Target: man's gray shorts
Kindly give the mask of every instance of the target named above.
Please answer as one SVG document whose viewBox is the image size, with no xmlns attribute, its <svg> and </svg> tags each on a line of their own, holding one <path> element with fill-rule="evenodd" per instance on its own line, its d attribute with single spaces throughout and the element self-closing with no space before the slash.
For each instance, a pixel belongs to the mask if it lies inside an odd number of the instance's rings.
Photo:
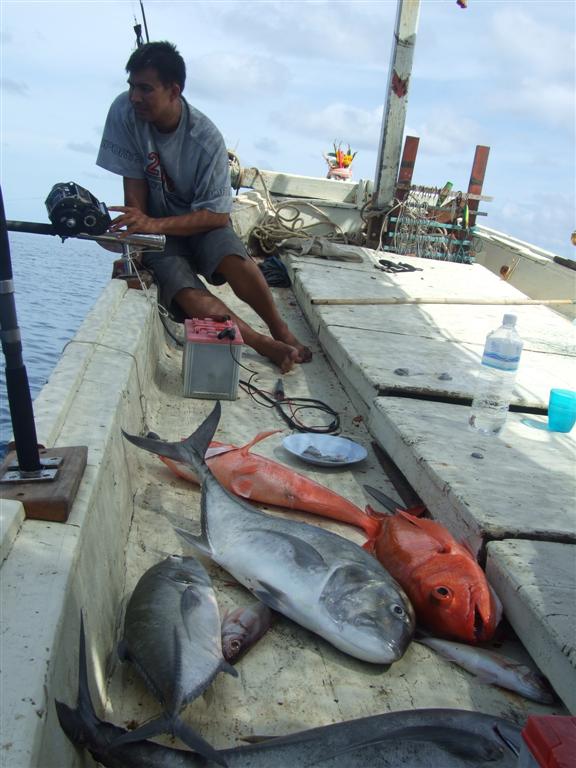
<svg viewBox="0 0 576 768">
<path fill-rule="evenodd" d="M 158 285 L 159 303 L 166 308 L 177 322 L 183 322 L 185 316 L 179 306 L 173 301 L 176 294 L 185 288 L 207 289 L 199 274 L 211 285 L 222 285 L 226 279 L 217 271 L 221 262 L 227 255 L 237 255 L 244 259 L 248 258 L 245 247 L 230 225 L 187 237 L 179 237 L 167 236 L 164 252 L 150 251 L 143 254 L 142 264 L 154 273 L 155 280 Z"/>
</svg>

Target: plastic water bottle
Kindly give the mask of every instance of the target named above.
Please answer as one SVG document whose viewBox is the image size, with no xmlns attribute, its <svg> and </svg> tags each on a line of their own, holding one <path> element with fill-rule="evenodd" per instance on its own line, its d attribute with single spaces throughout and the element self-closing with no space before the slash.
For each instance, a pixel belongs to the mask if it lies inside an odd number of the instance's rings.
<svg viewBox="0 0 576 768">
<path fill-rule="evenodd" d="M 482 434 L 497 435 L 504 425 L 506 420 L 521 354 L 523 342 L 516 330 L 516 315 L 505 313 L 502 325 L 487 336 L 481 364 L 478 374 L 475 392 L 469 416 L 469 426 Z"/>
</svg>

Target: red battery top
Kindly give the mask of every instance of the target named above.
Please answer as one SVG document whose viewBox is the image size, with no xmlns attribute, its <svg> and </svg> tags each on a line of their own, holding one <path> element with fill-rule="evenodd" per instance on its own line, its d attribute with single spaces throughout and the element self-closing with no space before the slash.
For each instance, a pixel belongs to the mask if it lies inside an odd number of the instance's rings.
<svg viewBox="0 0 576 768">
<path fill-rule="evenodd" d="M 574 758 L 576 754 L 576 717 L 562 716 L 530 716 L 522 733 L 524 739 L 541 768 L 570 768 L 575 765 Z"/>
<path fill-rule="evenodd" d="M 228 344 L 241 345 L 244 343 L 237 325 L 230 319 L 221 321 L 211 318 L 193 318 L 185 320 L 185 330 L 186 342 L 193 343 L 205 343 L 230 345 Z"/>
</svg>

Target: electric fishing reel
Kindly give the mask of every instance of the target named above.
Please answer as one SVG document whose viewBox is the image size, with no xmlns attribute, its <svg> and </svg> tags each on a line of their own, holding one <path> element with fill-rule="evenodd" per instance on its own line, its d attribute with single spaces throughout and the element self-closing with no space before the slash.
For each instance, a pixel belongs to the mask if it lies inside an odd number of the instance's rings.
<svg viewBox="0 0 576 768">
<path fill-rule="evenodd" d="M 100 235 L 107 231 L 112 222 L 111 218 L 105 203 L 101 203 L 88 190 L 73 182 L 55 184 L 47 197 L 45 202 L 49 218 L 57 234 L 63 237 L 75 236 L 81 233 L 92 235 Z"/>
</svg>

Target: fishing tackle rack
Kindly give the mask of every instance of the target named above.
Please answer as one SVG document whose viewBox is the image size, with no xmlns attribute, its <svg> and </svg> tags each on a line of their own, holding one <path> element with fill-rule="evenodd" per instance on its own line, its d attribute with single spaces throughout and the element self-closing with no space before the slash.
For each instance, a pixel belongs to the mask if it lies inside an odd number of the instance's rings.
<svg viewBox="0 0 576 768">
<path fill-rule="evenodd" d="M 488 215 L 478 210 L 481 201 L 492 201 L 493 197 L 482 195 L 482 190 L 490 147 L 477 145 L 467 191 L 453 191 L 449 182 L 444 188 L 413 185 L 412 179 L 419 142 L 417 137 L 407 136 L 405 142 L 395 192 L 395 199 L 384 219 L 380 236 L 381 249 L 403 255 L 465 263 L 473 263 L 476 254 L 481 250 L 482 242 L 475 234 L 476 217 Z"/>
</svg>

